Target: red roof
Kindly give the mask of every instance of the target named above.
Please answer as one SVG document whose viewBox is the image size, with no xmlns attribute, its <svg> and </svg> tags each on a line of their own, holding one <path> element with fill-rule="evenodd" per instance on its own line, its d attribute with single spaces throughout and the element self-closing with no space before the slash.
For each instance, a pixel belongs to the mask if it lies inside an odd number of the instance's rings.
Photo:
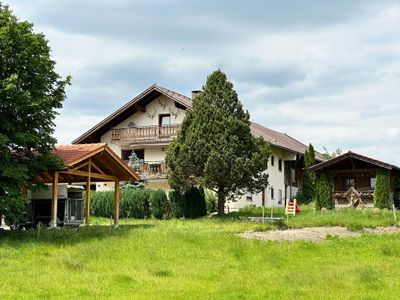
<svg viewBox="0 0 400 300">
<path fill-rule="evenodd" d="M 103 149 L 106 145 L 106 143 L 95 143 L 93 144 L 80 144 L 58 145 L 56 146 L 52 153 L 60 157 L 63 161 L 66 166 L 72 166 L 75 161 L 80 160 L 86 156 L 90 155 L 98 150 Z"/>
</svg>

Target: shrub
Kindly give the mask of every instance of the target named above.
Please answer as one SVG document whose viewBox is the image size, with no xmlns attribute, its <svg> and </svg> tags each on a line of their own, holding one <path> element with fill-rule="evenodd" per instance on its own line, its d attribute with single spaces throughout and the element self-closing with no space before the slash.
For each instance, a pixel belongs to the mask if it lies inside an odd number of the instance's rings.
<svg viewBox="0 0 400 300">
<path fill-rule="evenodd" d="M 153 190 L 139 189 L 131 188 L 127 188 L 121 191 L 121 199 L 120 208 L 122 217 L 145 218 L 150 217 L 151 214 L 150 209 L 150 197 Z"/>
<path fill-rule="evenodd" d="M 317 178 L 315 191 L 316 193 L 316 209 L 318 210 L 322 208 L 331 209 L 333 208 L 332 187 L 332 185 L 329 179 L 326 175 L 322 174 L 321 174 L 319 178 Z"/>
<path fill-rule="evenodd" d="M 172 190 L 169 193 L 169 198 L 171 205 L 172 213 L 175 218 L 181 218 L 185 216 L 185 200 L 184 196 L 180 191 Z"/>
<path fill-rule="evenodd" d="M 152 191 L 150 195 L 150 201 L 152 214 L 155 218 L 160 219 L 167 218 L 165 217 L 170 217 L 171 213 L 171 211 L 168 199 L 165 193 L 162 189 L 158 189 L 153 191 Z"/>
<path fill-rule="evenodd" d="M 206 205 L 205 200 L 204 190 L 205 189 L 201 188 L 194 187 L 184 193 L 185 201 L 185 217 L 188 218 L 195 218 L 203 216 L 205 216 L 207 213 Z"/>
<path fill-rule="evenodd" d="M 374 193 L 374 206 L 381 209 L 386 208 L 390 208 L 390 171 L 386 169 L 380 168 L 378 168 L 376 174 L 376 181 Z"/>
<path fill-rule="evenodd" d="M 114 191 L 101 191 L 97 192 L 93 191 L 92 193 L 91 191 L 90 204 L 91 214 L 95 216 L 109 218 L 109 217 L 114 215 Z M 83 194 L 85 199 L 85 191 Z"/>
</svg>

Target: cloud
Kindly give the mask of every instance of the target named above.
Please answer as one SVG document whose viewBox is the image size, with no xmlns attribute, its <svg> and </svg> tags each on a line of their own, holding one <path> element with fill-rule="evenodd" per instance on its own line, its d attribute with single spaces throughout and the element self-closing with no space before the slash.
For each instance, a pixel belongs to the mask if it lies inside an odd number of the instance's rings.
<svg viewBox="0 0 400 300">
<path fill-rule="evenodd" d="M 253 120 L 267 126 L 287 133 L 305 143 L 312 142 L 319 150 L 324 146 L 331 150 L 338 148 L 349 149 L 400 165 L 399 129 L 400 125 L 399 83 L 400 75 L 400 22 L 400 6 L 397 1 L 330 1 L 308 0 L 296 1 L 280 0 L 244 2 L 237 0 L 228 2 L 206 0 L 201 2 L 177 0 L 169 1 L 58 1 L 56 6 L 51 0 L 9 1 L 10 6 L 19 17 L 34 22 L 35 30 L 44 32 L 53 50 L 53 56 L 57 62 L 57 69 L 62 75 L 73 75 L 73 85 L 68 88 L 68 96 L 57 122 L 56 136 L 61 143 L 69 142 L 152 84 L 156 83 L 189 96 L 190 90 L 202 88 L 208 74 L 220 67 L 234 84 L 242 102 L 251 114 Z"/>
</svg>

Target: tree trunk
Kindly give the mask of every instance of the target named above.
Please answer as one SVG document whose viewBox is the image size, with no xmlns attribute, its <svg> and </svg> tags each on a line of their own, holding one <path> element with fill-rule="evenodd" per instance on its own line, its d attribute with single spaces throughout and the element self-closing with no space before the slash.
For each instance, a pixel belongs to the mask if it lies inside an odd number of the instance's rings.
<svg viewBox="0 0 400 300">
<path fill-rule="evenodd" d="M 220 216 L 224 215 L 224 210 L 225 198 L 225 194 L 219 191 L 217 194 L 218 198 L 218 215 Z"/>
</svg>

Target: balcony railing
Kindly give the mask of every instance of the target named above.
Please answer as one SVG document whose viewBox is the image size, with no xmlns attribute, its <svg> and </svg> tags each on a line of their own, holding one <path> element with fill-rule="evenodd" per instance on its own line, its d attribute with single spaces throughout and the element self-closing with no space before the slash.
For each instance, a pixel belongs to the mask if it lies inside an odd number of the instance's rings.
<svg viewBox="0 0 400 300">
<path fill-rule="evenodd" d="M 155 141 L 169 141 L 176 137 L 180 124 L 173 124 L 169 125 L 159 126 L 158 125 L 138 127 L 126 128 L 118 128 L 112 129 L 112 141 L 125 141 L 132 142 Z"/>
<path fill-rule="evenodd" d="M 166 178 L 167 174 L 167 166 L 165 162 L 166 161 L 140 161 L 137 165 L 136 170 L 139 174 L 143 174 L 144 175 L 149 179 L 162 178 Z"/>
</svg>

